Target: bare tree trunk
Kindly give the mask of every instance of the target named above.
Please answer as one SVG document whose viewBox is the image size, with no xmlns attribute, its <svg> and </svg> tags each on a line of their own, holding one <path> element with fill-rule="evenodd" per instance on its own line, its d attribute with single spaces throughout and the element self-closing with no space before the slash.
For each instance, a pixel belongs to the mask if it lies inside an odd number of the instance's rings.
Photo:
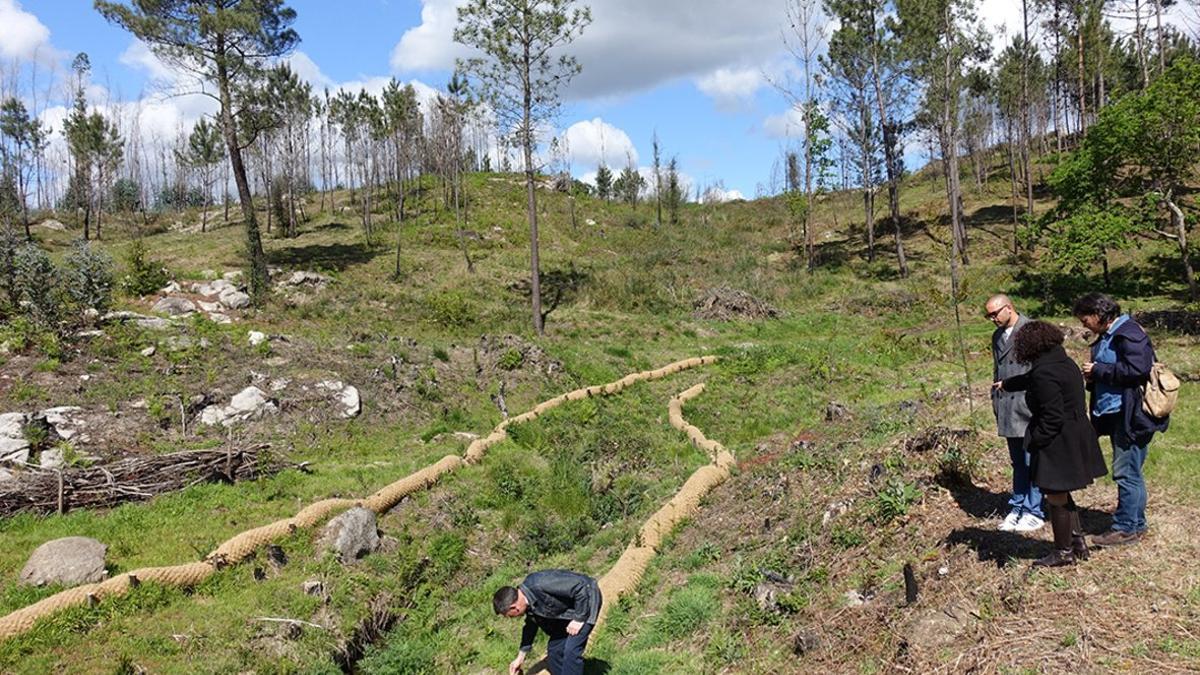
<svg viewBox="0 0 1200 675">
<path fill-rule="evenodd" d="M 885 169 L 887 174 L 889 210 L 893 226 L 898 262 L 898 269 L 901 277 L 908 277 L 908 269 L 903 242 L 899 205 L 899 174 L 896 155 L 897 127 L 889 121 L 883 99 L 878 52 L 875 36 L 875 15 L 872 9 L 870 27 L 873 86 L 878 114 L 884 143 Z"/>
<path fill-rule="evenodd" d="M 1153 0 L 1156 23 L 1156 39 L 1160 71 L 1160 75 L 1165 72 L 1165 52 L 1163 39 L 1162 16 L 1162 0 Z"/>
<path fill-rule="evenodd" d="M 1188 247 L 1186 221 L 1180 208 L 1173 200 L 1171 192 L 1167 192 L 1164 201 L 1171 214 L 1171 220 L 1175 230 L 1175 240 L 1179 249 L 1184 270 L 1185 280 L 1188 286 L 1190 298 L 1192 302 L 1200 301 L 1200 287 L 1197 283 L 1196 276 L 1190 258 Z"/>
</svg>

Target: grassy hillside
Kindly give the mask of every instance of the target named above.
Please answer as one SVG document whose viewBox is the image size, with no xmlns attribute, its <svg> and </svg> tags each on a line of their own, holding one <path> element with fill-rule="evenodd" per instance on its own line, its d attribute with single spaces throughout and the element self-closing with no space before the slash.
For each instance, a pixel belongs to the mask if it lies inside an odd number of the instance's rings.
<svg viewBox="0 0 1200 675">
<path fill-rule="evenodd" d="M 223 570 L 190 592 L 145 584 L 125 598 L 65 612 L 0 645 L 0 670 L 18 672 L 229 672 L 338 671 L 347 654 L 361 672 L 502 672 L 515 648 L 520 624 L 491 615 L 490 593 L 535 568 L 567 567 L 602 576 L 644 521 L 707 459 L 666 423 L 667 399 L 700 381 L 708 388 L 684 415 L 735 453 L 742 467 L 665 546 L 636 593 L 619 604 L 591 644 L 591 672 L 777 672 L 929 670 L 1041 671 L 1200 667 L 1200 578 L 1182 563 L 1200 552 L 1187 523 L 1200 513 L 1197 394 L 1188 386 L 1170 432 L 1155 439 L 1149 462 L 1153 537 L 1131 551 L 1101 552 L 1079 568 L 1028 574 L 1028 560 L 1046 551 L 1049 531 L 1025 540 L 991 530 L 1007 489 L 1007 453 L 991 432 L 989 324 L 978 315 L 987 295 L 1005 289 L 1030 313 L 1074 325 L 1062 308 L 1073 292 L 1100 281 L 1052 279 L 1028 252 L 1014 259 L 1007 185 L 967 194 L 973 262 L 963 271 L 961 352 L 948 283 L 948 237 L 939 182 L 917 175 L 904 190 L 905 238 L 914 274 L 897 279 L 888 223 L 879 221 L 879 259 L 866 263 L 859 195 L 831 194 L 818 204 L 819 270 L 809 275 L 789 246 L 785 205 L 772 200 L 686 207 L 680 224 L 655 229 L 650 209 L 579 199 L 574 227 L 564 196 L 542 191 L 542 267 L 550 310 L 545 337 L 532 336 L 525 286 L 529 244 L 519 180 L 493 174 L 470 176 L 466 243 L 476 271 L 468 274 L 452 212 L 436 208 L 432 182 L 419 217 L 400 226 L 399 277 L 392 223 L 368 246 L 346 192 L 303 225 L 300 237 L 264 242 L 278 279 L 300 269 L 329 275 L 329 286 L 297 296 L 280 293 L 226 325 L 195 317 L 166 332 L 112 326 L 55 359 L 31 347 L 0 356 L 0 413 L 74 404 L 124 420 L 116 444 L 78 449 L 102 457 L 269 443 L 281 459 L 306 465 L 260 481 L 204 485 L 106 511 L 0 518 L 0 614 L 54 593 L 17 585 L 17 576 L 33 547 L 58 536 L 89 535 L 107 543 L 110 572 L 196 560 L 226 538 L 328 496 L 363 496 L 465 445 L 500 421 L 499 397 L 513 415 L 562 392 L 696 355 L 719 354 L 721 363 L 634 387 L 618 396 L 574 402 L 521 427 L 477 465 L 456 472 L 382 516 L 383 549 L 346 567 L 319 551 L 309 530 L 281 542 L 286 565 L 259 559 Z M 181 281 L 240 266 L 241 229 L 231 224 L 207 232 L 147 235 L 146 246 Z M 1171 249 L 1151 241 L 1113 257 L 1110 276 L 1123 304 L 1135 310 L 1178 308 L 1182 286 L 1163 268 Z M 247 385 L 282 382 L 278 414 L 227 430 L 180 423 L 178 404 L 199 394 L 222 402 Z M 779 319 L 723 321 L 695 318 L 692 304 L 703 292 L 724 286 L 745 291 L 781 310 Z M 1161 358 L 1190 378 L 1200 372 L 1194 333 L 1153 330 Z M 347 381 L 363 393 L 363 414 L 345 421 L 321 406 L 314 382 Z M 1081 495 L 1090 529 L 1102 530 L 1116 491 L 1107 479 Z M 907 562 L 922 588 L 916 605 L 905 606 L 901 570 Z M 101 245 L 122 259 L 134 225 L 123 224 Z M 72 234 L 38 229 L 43 245 L 62 251 Z M 121 306 L 145 313 L 158 297 L 121 299 Z M 249 345 L 249 329 L 272 336 L 267 345 Z M 310 579 L 324 584 L 315 596 L 300 589 Z"/>
</svg>

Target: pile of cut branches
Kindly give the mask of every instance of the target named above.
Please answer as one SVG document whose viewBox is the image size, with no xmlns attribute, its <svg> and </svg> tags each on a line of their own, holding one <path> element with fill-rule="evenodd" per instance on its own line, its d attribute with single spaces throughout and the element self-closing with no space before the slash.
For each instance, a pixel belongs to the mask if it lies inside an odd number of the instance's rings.
<svg viewBox="0 0 1200 675">
<path fill-rule="evenodd" d="M 131 457 L 107 464 L 83 468 L 67 468 L 60 470 L 33 470 L 18 474 L 11 480 L 0 485 L 0 517 L 23 512 L 42 514 L 63 513 L 69 509 L 114 507 L 125 502 L 146 500 L 157 495 L 208 482 L 234 482 L 257 479 L 273 475 L 288 466 L 267 453 L 269 444 L 243 449 L 186 451 L 162 455 Z"/>
</svg>

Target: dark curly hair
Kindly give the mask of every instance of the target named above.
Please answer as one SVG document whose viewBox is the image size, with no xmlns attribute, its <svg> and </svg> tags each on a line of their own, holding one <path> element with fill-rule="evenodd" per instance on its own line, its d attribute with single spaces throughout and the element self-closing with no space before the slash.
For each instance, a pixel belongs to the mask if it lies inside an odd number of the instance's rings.
<svg viewBox="0 0 1200 675">
<path fill-rule="evenodd" d="M 1110 322 L 1120 316 L 1121 310 L 1116 300 L 1105 294 L 1094 292 L 1081 297 L 1074 303 L 1072 314 L 1077 318 L 1095 314 L 1102 322 Z"/>
<path fill-rule="evenodd" d="M 1060 328 L 1047 322 L 1038 320 L 1027 323 L 1017 331 L 1014 337 L 1014 356 L 1019 363 L 1031 363 L 1040 356 L 1054 348 L 1063 344 L 1064 340 L 1064 333 Z"/>
</svg>

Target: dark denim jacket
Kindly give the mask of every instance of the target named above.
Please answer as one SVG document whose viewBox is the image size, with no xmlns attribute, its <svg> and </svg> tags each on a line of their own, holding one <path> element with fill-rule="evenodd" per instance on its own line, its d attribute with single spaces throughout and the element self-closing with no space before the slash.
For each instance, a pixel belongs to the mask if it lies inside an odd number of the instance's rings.
<svg viewBox="0 0 1200 675">
<path fill-rule="evenodd" d="M 1094 362 L 1101 339 L 1092 344 L 1091 352 L 1093 362 L 1092 381 L 1120 388 L 1122 397 L 1119 418 L 1122 430 L 1136 445 L 1144 445 L 1149 443 L 1154 433 L 1167 431 L 1169 418 L 1153 418 L 1142 409 L 1142 387 L 1147 381 L 1156 358 L 1151 341 L 1140 325 L 1131 319 L 1121 324 L 1113 334 L 1111 347 L 1116 353 L 1116 364 Z M 1103 428 L 1101 433 L 1111 433 L 1115 429 Z M 1095 386 L 1089 386 L 1094 398 Z M 1088 408 L 1093 409 L 1095 405 L 1094 399 Z"/>
</svg>

